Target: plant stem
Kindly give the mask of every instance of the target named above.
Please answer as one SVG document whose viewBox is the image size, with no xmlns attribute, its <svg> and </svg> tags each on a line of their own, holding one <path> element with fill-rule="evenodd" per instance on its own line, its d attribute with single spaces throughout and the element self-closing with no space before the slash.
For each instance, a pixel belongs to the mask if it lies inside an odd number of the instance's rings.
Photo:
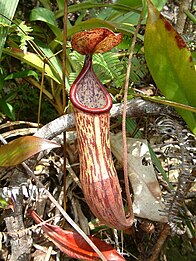
<svg viewBox="0 0 196 261">
<path fill-rule="evenodd" d="M 66 74 L 66 53 L 67 35 L 67 17 L 68 13 L 67 0 L 64 0 L 64 8 L 63 27 L 63 56 L 62 67 L 63 71 L 62 76 L 62 86 L 63 104 L 63 110 L 65 114 L 66 102 L 66 80 L 65 82 Z M 64 174 L 63 178 L 64 194 L 64 208 L 66 211 L 66 131 L 64 131 L 63 134 L 63 141 L 64 139 L 63 146 L 63 153 L 64 161 L 63 170 Z"/>
<path fill-rule="evenodd" d="M 189 7 L 191 2 L 190 0 L 183 0 L 178 4 L 180 5 L 179 8 L 179 12 L 177 18 L 176 31 L 177 29 L 178 33 L 182 34 L 183 33 L 186 20 L 186 16 L 185 11 L 188 10 Z"/>
<path fill-rule="evenodd" d="M 170 233 L 170 228 L 169 224 L 165 224 L 163 230 L 162 230 L 160 235 L 156 243 L 152 252 L 152 254 L 150 258 L 149 257 L 149 261 L 156 261 L 165 242 L 167 238 Z"/>
<path fill-rule="evenodd" d="M 41 109 L 42 97 L 44 85 L 44 80 L 45 76 L 44 78 L 45 72 L 45 59 L 44 62 L 42 71 L 41 82 L 40 88 L 41 86 L 39 99 L 38 112 L 38 117 L 37 122 L 38 120 L 37 124 L 38 122 L 38 128 L 40 127 L 41 113 Z"/>
<path fill-rule="evenodd" d="M 66 84 L 65 80 L 66 76 L 66 52 L 67 36 L 67 11 L 68 13 L 67 8 L 67 0 L 64 0 L 64 9 L 63 26 L 63 53 L 62 70 L 63 68 L 62 73 L 62 87 L 63 103 L 63 107 L 65 111 L 66 103 Z"/>
<path fill-rule="evenodd" d="M 127 165 L 127 148 L 126 129 L 126 119 L 127 103 L 128 89 L 129 85 L 129 81 L 131 69 L 131 64 L 134 51 L 135 44 L 137 39 L 137 35 L 141 24 L 142 18 L 143 20 L 143 15 L 141 14 L 139 18 L 137 26 L 133 37 L 129 55 L 128 62 L 126 77 L 124 91 L 124 101 L 123 114 L 122 125 L 123 145 L 123 150 L 124 164 L 123 169 L 124 167 L 124 176 L 125 188 L 128 206 L 130 214 L 130 216 L 134 218 L 133 210 L 132 205 L 132 201 L 130 196 L 130 192 L 128 176 Z"/>
</svg>

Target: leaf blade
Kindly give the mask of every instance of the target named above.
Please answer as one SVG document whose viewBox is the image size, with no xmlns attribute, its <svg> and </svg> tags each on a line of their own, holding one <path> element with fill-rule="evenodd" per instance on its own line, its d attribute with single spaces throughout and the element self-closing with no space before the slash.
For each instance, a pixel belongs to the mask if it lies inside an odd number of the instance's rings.
<svg viewBox="0 0 196 261">
<path fill-rule="evenodd" d="M 42 228 L 47 235 L 49 236 L 52 241 L 61 251 L 65 253 L 71 257 L 79 259 L 92 260 L 101 260 L 98 256 L 90 246 L 82 237 L 81 235 L 75 232 L 67 230 L 64 230 L 57 226 L 46 223 L 42 225 Z M 107 259 L 109 261 L 124 261 L 125 259 L 110 245 L 106 243 L 98 238 L 90 236 L 90 238 L 92 241 L 100 250 Z M 36 212 L 31 209 L 29 209 L 29 212 L 30 216 L 35 220 L 36 224 L 44 221 L 38 216 Z"/>
<path fill-rule="evenodd" d="M 150 1 L 148 1 L 148 7 L 149 13 L 147 21 L 144 44 L 146 61 L 152 76 L 157 86 L 165 97 L 169 100 L 191 106 L 196 108 L 196 93 L 194 92 L 196 79 L 196 75 L 193 62 L 192 61 L 192 57 L 183 38 L 179 35 L 166 19 L 160 14 Z M 196 115 L 191 112 L 178 108 L 176 109 L 189 126 L 192 131 L 196 134 Z"/>
<path fill-rule="evenodd" d="M 25 160 L 29 158 L 35 154 L 43 150 L 55 148 L 60 147 L 60 145 L 52 141 L 32 136 L 26 136 L 17 139 L 13 141 L 0 147 L 0 166 L 13 166 L 19 164 Z"/>
<path fill-rule="evenodd" d="M 2 53 L 3 47 L 5 43 L 8 31 L 8 28 L 11 23 L 11 19 L 12 20 L 16 10 L 17 6 L 19 2 L 19 0 L 8 1 L 6 0 L 1 0 L 0 7 L 0 25 L 1 23 L 0 30 L 0 40 L 1 38 L 0 45 L 0 58 Z M 8 19 L 5 18 L 7 17 Z"/>
<path fill-rule="evenodd" d="M 19 49 L 13 48 L 7 48 L 3 50 L 3 52 L 24 62 L 37 69 L 38 69 L 41 73 L 44 67 L 44 63 L 42 59 L 36 54 L 31 52 L 27 52 L 25 53 Z M 46 76 L 47 76 L 55 81 L 55 82 L 60 83 L 61 81 L 61 79 L 59 75 L 51 69 L 53 68 L 47 64 L 45 64 L 45 72 Z"/>
</svg>

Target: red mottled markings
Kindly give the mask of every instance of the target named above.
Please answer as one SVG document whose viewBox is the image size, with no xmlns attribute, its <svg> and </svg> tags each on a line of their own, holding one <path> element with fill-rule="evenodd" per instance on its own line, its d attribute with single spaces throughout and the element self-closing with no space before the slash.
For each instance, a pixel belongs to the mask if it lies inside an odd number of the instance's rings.
<svg viewBox="0 0 196 261">
<path fill-rule="evenodd" d="M 117 174 L 113 164 L 109 142 L 109 127 L 110 117 L 109 113 L 104 113 L 98 116 L 87 114 L 75 108 L 75 113 L 77 125 L 80 162 L 80 178 L 85 198 L 93 213 L 101 220 L 108 225 L 116 228 L 123 229 L 130 226 L 126 219 L 123 206 Z M 100 149 L 98 150 L 96 142 L 97 128 L 100 128 L 100 136 L 102 147 L 102 155 L 100 155 Z M 94 117 L 99 117 L 99 123 L 95 124 Z M 100 160 L 102 160 L 102 166 L 104 163 L 104 168 L 100 168 Z M 89 166 L 89 157 L 91 163 Z M 91 135 L 89 137 L 89 131 Z"/>
<path fill-rule="evenodd" d="M 90 123 L 90 121 L 87 117 L 86 122 L 86 124 L 89 125 Z"/>
<path fill-rule="evenodd" d="M 189 59 L 190 62 L 194 61 L 193 60 L 192 56 L 190 56 Z"/>
<path fill-rule="evenodd" d="M 187 47 L 186 44 L 186 43 L 181 36 L 177 33 L 175 37 L 175 38 L 177 45 L 179 48 L 180 49 Z"/>
<path fill-rule="evenodd" d="M 164 18 L 162 14 L 160 14 L 159 17 L 161 19 L 163 19 Z"/>
<path fill-rule="evenodd" d="M 169 31 L 170 31 L 174 28 L 172 26 L 168 21 L 164 19 L 165 28 Z"/>
<path fill-rule="evenodd" d="M 159 17 L 162 21 L 163 20 L 165 27 L 168 31 L 171 31 L 173 28 L 171 24 L 166 20 L 162 14 L 160 14 Z"/>
</svg>

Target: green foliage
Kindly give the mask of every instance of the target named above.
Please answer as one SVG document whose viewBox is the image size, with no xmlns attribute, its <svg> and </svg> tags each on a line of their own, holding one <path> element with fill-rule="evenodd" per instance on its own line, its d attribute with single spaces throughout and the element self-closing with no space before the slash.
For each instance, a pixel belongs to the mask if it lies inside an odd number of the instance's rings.
<svg viewBox="0 0 196 261">
<path fill-rule="evenodd" d="M 0 196 L 0 208 L 6 209 L 7 207 L 8 209 L 9 204 L 5 198 L 1 196 L 1 193 Z"/>
<path fill-rule="evenodd" d="M 15 114 L 13 106 L 8 102 L 4 99 L 0 99 L 0 112 L 4 114 L 10 118 L 10 119 L 15 120 Z"/>
<path fill-rule="evenodd" d="M 115 82 L 115 86 L 118 87 L 122 87 L 124 83 L 125 77 L 125 67 L 118 57 L 118 54 L 112 53 L 113 52 L 108 52 L 103 54 L 96 54 L 94 57 L 94 66 L 95 72 L 98 77 L 103 84 L 106 84 L 111 82 L 111 81 Z"/>
<path fill-rule="evenodd" d="M 0 112 L 1 116 L 5 115 L 10 118 L 10 119 L 15 120 L 15 114 L 13 106 L 10 104 L 9 95 L 5 95 L 4 91 L 3 93 L 4 84 L 4 80 L 5 82 L 3 75 L 3 71 L 1 68 L 0 73 Z"/>
<path fill-rule="evenodd" d="M 0 5 L 0 37 L 1 41 L 0 42 L 0 58 L 2 53 L 2 52 L 6 39 L 8 31 L 10 25 L 16 10 L 19 0 L 8 1 L 6 0 L 1 0 Z"/>
<path fill-rule="evenodd" d="M 23 70 L 25 71 L 15 72 L 17 73 L 12 73 L 8 75 L 4 78 L 4 81 L 18 78 L 22 78 L 32 76 L 38 81 L 39 81 L 38 75 L 35 71 L 31 70 Z"/>
<path fill-rule="evenodd" d="M 38 8 L 33 9 L 30 16 L 30 21 L 41 21 L 47 23 L 50 28 L 57 37 L 61 32 L 61 31 L 58 27 L 58 26 L 55 15 L 52 11 L 45 8 L 40 7 L 36 7 Z"/>
<path fill-rule="evenodd" d="M 181 261 L 179 260 L 188 261 L 194 261 L 196 258 L 196 254 L 192 247 L 190 242 L 186 234 L 184 236 L 180 238 L 181 237 L 175 236 L 173 237 L 168 240 L 167 248 L 164 250 L 166 250 L 167 260 L 170 261 Z"/>
<path fill-rule="evenodd" d="M 63 37 L 62 28 L 60 28 L 61 23 L 57 19 L 63 15 L 63 1 L 57 1 L 57 8 L 54 12 L 50 1 L 42 0 L 43 7 L 37 7 L 32 10 L 30 14 L 30 21 L 34 22 L 32 27 L 21 22 L 15 32 L 20 39 L 14 38 L 14 33 L 10 36 L 11 48 L 4 49 L 4 55 L 9 55 L 19 60 L 25 65 L 25 72 L 29 71 L 29 66 L 37 70 L 42 73 L 44 69 L 44 73 L 45 77 L 50 87 L 40 86 L 40 75 L 37 74 L 37 83 L 34 84 L 37 88 L 42 89 L 47 98 L 59 113 L 63 111 L 61 98 L 62 68 L 62 62 L 61 55 L 54 54 L 62 48 Z M 89 1 L 67 7 L 69 12 L 79 12 L 80 14 L 73 25 L 68 20 L 67 29 L 68 41 L 74 33 L 83 30 L 98 27 L 106 27 L 113 30 L 117 30 L 122 32 L 129 37 L 134 31 L 133 25 L 137 23 L 138 15 L 142 10 L 136 10 L 135 4 L 127 6 L 119 3 L 115 4 L 105 4 Z M 118 50 L 102 55 L 96 55 L 94 58 L 94 67 L 98 76 L 103 83 L 115 88 L 122 88 L 124 84 L 127 64 L 127 54 L 125 54 L 129 46 L 125 44 L 125 51 L 120 58 L 117 54 Z M 66 84 L 67 92 L 69 92 L 70 86 L 78 73 L 80 68 L 76 62 L 74 66 L 74 60 L 69 59 L 75 56 L 74 52 L 67 51 L 70 56 L 67 60 L 68 79 L 66 79 Z M 140 63 L 140 59 L 134 57 L 132 66 L 131 81 L 137 81 L 144 77 L 147 69 Z M 108 9 L 103 9 L 98 12 L 98 18 L 94 18 L 93 14 L 96 7 L 100 8 L 108 6 Z M 20 74 L 20 78 L 35 77 L 35 74 L 29 73 Z M 90 7 L 89 20 L 82 21 Z M 26 48 L 29 41 L 34 49 L 27 52 Z M 42 22 L 43 28 L 35 25 L 37 21 Z M 50 32 L 44 39 L 44 28 Z M 139 39 L 143 40 L 143 35 L 138 35 Z M 17 75 L 8 76 L 16 79 Z M 30 79 L 31 82 L 35 83 L 34 81 Z"/>
<path fill-rule="evenodd" d="M 125 0 L 115 0 L 117 1 L 112 1 L 118 4 L 126 5 L 130 7 L 131 8 L 136 8 L 140 7 L 141 9 L 142 5 L 142 0 L 133 0 L 129 1 Z"/>
<path fill-rule="evenodd" d="M 27 47 L 28 41 L 32 41 L 34 38 L 32 36 L 28 36 L 30 35 L 28 34 L 34 30 L 32 28 L 27 26 L 23 20 L 17 27 L 16 29 L 18 32 L 17 34 L 20 38 L 20 42 L 21 42 L 19 46 L 22 51 L 23 49 L 24 53 L 27 49 Z"/>
<path fill-rule="evenodd" d="M 119 54 L 115 52 L 109 52 L 102 54 L 95 54 L 93 57 L 93 67 L 96 74 L 102 83 L 110 86 L 110 85 L 116 88 L 122 88 L 124 85 L 126 74 L 127 62 L 127 58 L 126 51 L 119 55 Z M 133 57 L 132 64 L 132 69 L 130 77 L 130 82 L 136 82 L 144 78 L 148 71 L 146 66 L 145 66 L 143 57 L 142 55 L 137 57 Z M 84 57 L 75 51 L 70 54 L 71 59 L 74 64 L 75 72 L 70 72 L 69 80 L 70 86 L 76 78 L 80 71 L 83 65 Z"/>
<path fill-rule="evenodd" d="M 108 53 L 100 54 L 95 54 L 93 57 L 93 66 L 96 74 L 100 80 L 103 84 L 107 84 L 111 82 L 111 81 L 115 81 L 116 88 L 117 87 L 122 87 L 124 83 L 125 77 L 125 68 L 119 59 L 117 54 L 110 52 L 106 52 Z M 70 84 L 72 84 L 74 80 L 75 80 L 81 69 L 83 65 L 84 56 L 81 55 L 75 51 L 70 54 L 70 55 L 73 62 L 74 62 L 76 71 L 70 74 L 69 80 Z"/>
<path fill-rule="evenodd" d="M 196 108 L 196 94 L 195 89 L 196 75 L 191 53 L 188 49 L 186 44 L 182 38 L 169 23 L 156 9 L 148 0 L 149 14 L 146 27 L 144 46 L 145 48 L 145 55 L 148 66 L 154 80 L 163 95 L 169 100 L 191 106 Z M 177 108 L 178 111 L 189 126 L 192 132 L 196 134 L 196 116 L 193 112 Z"/>
<path fill-rule="evenodd" d="M 46 77 L 48 77 L 59 83 L 61 82 L 60 76 L 56 73 L 52 67 L 46 63 L 47 61 L 47 60 L 45 61 L 38 55 L 36 53 L 28 52 L 24 53 L 22 50 L 14 48 L 6 48 L 5 50 L 4 48 L 4 53 L 8 55 L 12 56 L 33 67 L 34 68 L 38 69 L 41 73 L 43 70 L 44 69 Z"/>
<path fill-rule="evenodd" d="M 175 37 L 183 44 L 183 40 L 172 30 L 165 30 L 167 23 L 163 18 L 157 19 L 160 15 L 157 11 L 153 11 L 154 24 L 148 20 L 145 41 L 145 49 L 143 54 L 143 30 L 145 22 L 145 14 L 147 15 L 146 0 L 133 1 L 121 0 L 114 1 L 110 4 L 106 4 L 101 1 L 92 0 L 71 5 L 67 8 L 69 13 L 75 15 L 73 21 L 67 21 L 67 34 L 68 38 L 67 47 L 66 89 L 68 97 L 70 87 L 83 66 L 84 57 L 71 49 L 69 40 L 73 34 L 79 31 L 100 27 L 105 27 L 124 34 L 123 43 L 110 52 L 103 54 L 96 54 L 93 58 L 94 69 L 101 82 L 106 85 L 111 92 L 122 93 L 124 85 L 131 39 L 141 12 L 145 13 L 140 33 L 137 38 L 139 43 L 135 48 L 131 71 L 130 82 L 139 82 L 144 79 L 148 72 L 144 59 L 144 52 L 151 73 L 157 86 L 166 99 L 195 107 L 196 98 L 193 84 L 195 84 L 195 73 L 190 53 L 186 47 L 177 48 Z M 39 96 L 39 92 L 43 87 L 43 93 L 47 99 L 47 103 L 43 98 L 42 111 L 43 109 L 42 123 L 46 123 L 57 116 L 56 111 L 61 114 L 64 110 L 62 106 L 62 62 L 63 28 L 62 20 L 64 8 L 64 0 L 51 1 L 47 0 L 39 0 L 43 7 L 36 7 L 31 12 L 29 21 L 25 23 L 22 20 L 19 26 L 10 26 L 10 20 L 13 16 L 18 0 L 2 0 L 0 5 L 5 2 L 4 8 L 1 12 L 10 19 L 5 19 L 0 15 L 0 55 L 8 32 L 8 40 L 2 56 L 2 68 L 0 78 L 0 111 L 12 120 L 16 119 L 14 108 L 17 113 L 17 119 L 35 120 Z M 0 153 L 0 162 L 4 165 L 19 163 L 36 152 L 36 148 L 30 148 L 30 155 L 24 146 L 26 142 L 21 145 L 16 142 L 11 151 L 5 147 Z M 183 254 L 181 248 L 185 243 L 185 241 L 179 243 L 179 236 L 170 242 L 166 251 L 168 260 L 195 260 L 194 253 Z M 159 170 L 170 189 L 174 189 L 153 149 L 149 146 L 150 151 L 154 166 Z M 195 134 L 196 119 L 194 114 L 180 107 L 178 111 L 189 125 Z M 138 128 L 133 120 L 127 119 L 127 130 L 131 135 Z M 167 0 L 153 1 L 159 11 Z M 0 207 L 7 207 L 7 202 L 0 196 Z M 42 72 L 45 77 L 43 86 L 41 86 Z M 141 132 L 137 131 L 135 137 L 141 138 Z M 16 88 L 10 87 L 13 82 Z M 30 41 L 34 45 L 28 46 Z M 131 94 L 135 90 L 128 90 Z M 196 56 L 193 52 L 193 61 Z M 53 111 L 52 105 L 57 110 Z M 159 102 L 157 98 L 154 102 Z"/>
</svg>

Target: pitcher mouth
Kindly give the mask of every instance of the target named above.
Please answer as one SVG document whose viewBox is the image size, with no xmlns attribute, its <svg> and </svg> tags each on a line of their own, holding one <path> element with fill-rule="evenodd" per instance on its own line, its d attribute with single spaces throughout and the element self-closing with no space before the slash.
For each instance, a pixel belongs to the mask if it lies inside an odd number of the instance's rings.
<svg viewBox="0 0 196 261">
<path fill-rule="evenodd" d="M 93 113 L 102 113 L 107 112 L 111 109 L 112 105 L 112 100 L 110 95 L 94 73 L 92 66 L 92 57 L 91 55 L 87 55 L 82 70 L 73 84 L 70 91 L 70 99 L 74 106 L 79 109 L 86 112 Z"/>
</svg>

